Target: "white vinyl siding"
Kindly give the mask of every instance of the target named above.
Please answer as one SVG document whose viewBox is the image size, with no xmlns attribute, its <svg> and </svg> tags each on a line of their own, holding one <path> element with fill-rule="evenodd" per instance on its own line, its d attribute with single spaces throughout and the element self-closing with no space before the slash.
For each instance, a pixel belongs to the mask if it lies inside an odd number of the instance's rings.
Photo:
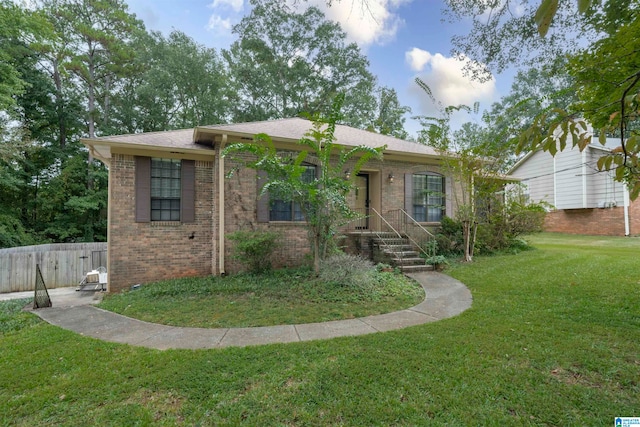
<svg viewBox="0 0 640 427">
<path fill-rule="evenodd" d="M 510 174 L 522 179 L 522 183 L 527 187 L 530 201 L 535 202 L 546 201 L 558 209 L 573 209 L 618 206 L 623 204 L 624 190 L 622 184 L 614 181 L 612 172 L 598 172 L 597 167 L 597 159 L 607 153 L 600 149 L 589 147 L 583 153 L 576 149 L 556 153 L 555 158 L 546 152 L 538 151 L 532 154 Z"/>
</svg>

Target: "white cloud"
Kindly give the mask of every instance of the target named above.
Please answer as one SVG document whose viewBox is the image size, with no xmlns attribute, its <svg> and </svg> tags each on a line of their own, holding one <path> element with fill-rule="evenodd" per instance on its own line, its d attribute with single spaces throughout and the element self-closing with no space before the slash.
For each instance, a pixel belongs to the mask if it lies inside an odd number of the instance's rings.
<svg viewBox="0 0 640 427">
<path fill-rule="evenodd" d="M 423 70 L 425 65 L 428 63 L 432 56 L 429 52 L 415 47 L 405 53 L 405 61 L 409 64 L 411 69 L 418 72 Z"/>
<path fill-rule="evenodd" d="M 230 8 L 236 12 L 242 12 L 244 5 L 244 0 L 215 0 L 208 6 L 213 9 L 222 8 Z"/>
<path fill-rule="evenodd" d="M 404 54 L 406 61 L 412 70 L 419 72 L 416 76 L 425 82 L 430 88 L 434 97 L 442 106 L 457 105 L 463 104 L 470 106 L 479 101 L 482 107 L 486 107 L 496 98 L 496 82 L 494 77 L 483 83 L 472 80 L 470 76 L 466 76 L 463 70 L 467 58 L 463 56 L 459 58 L 447 57 L 439 53 L 432 54 L 427 51 L 418 48 L 414 48 Z M 436 113 L 436 107 L 425 93 L 412 81 L 409 89 L 411 94 L 418 99 L 422 114 L 428 115 Z"/>
<path fill-rule="evenodd" d="M 232 24 L 230 19 L 224 19 L 218 15 L 214 14 L 210 16 L 208 23 L 206 27 L 207 30 L 212 31 L 219 33 L 229 33 L 232 28 Z"/>
<path fill-rule="evenodd" d="M 350 42 L 354 42 L 363 47 L 373 44 L 383 44 L 394 37 L 400 27 L 404 25 L 404 21 L 396 12 L 400 6 L 414 0 L 349 0 L 333 1 L 329 8 L 324 0 L 311 0 L 304 2 L 288 0 L 288 4 L 297 7 L 315 6 L 324 12 L 327 18 L 340 24 L 343 30 L 347 33 L 347 37 Z"/>
</svg>

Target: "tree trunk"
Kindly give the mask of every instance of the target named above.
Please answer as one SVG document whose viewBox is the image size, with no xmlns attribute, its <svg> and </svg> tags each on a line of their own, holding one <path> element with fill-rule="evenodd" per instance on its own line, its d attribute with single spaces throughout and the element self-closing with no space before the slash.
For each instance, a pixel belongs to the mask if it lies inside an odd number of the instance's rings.
<svg viewBox="0 0 640 427">
<path fill-rule="evenodd" d="M 471 222 L 466 219 L 463 223 L 463 227 L 464 249 L 464 262 L 472 262 L 471 245 Z"/>
<path fill-rule="evenodd" d="M 320 257 L 319 236 L 317 232 L 313 243 L 314 259 L 314 265 L 313 263 L 314 271 L 315 275 L 318 276 L 320 271 Z"/>
<path fill-rule="evenodd" d="M 90 55 L 88 69 L 89 73 L 88 90 L 89 124 L 88 122 L 89 132 L 89 138 L 95 138 L 95 72 L 93 59 Z M 89 151 L 88 156 L 87 183 L 87 189 L 93 189 L 92 169 L 93 157 L 91 151 Z"/>
<path fill-rule="evenodd" d="M 53 78 L 56 90 L 55 95 L 56 114 L 58 119 L 59 143 L 60 148 L 64 148 L 66 145 L 66 124 L 64 114 L 64 101 L 62 97 L 62 84 L 61 77 L 59 71 L 58 64 L 58 60 L 54 58 L 53 63 Z"/>
<path fill-rule="evenodd" d="M 108 124 L 108 120 L 110 105 L 110 92 L 109 94 L 110 89 L 111 77 L 110 75 L 106 75 L 105 78 L 105 82 L 104 105 L 104 109 L 103 126 L 106 130 Z"/>
</svg>

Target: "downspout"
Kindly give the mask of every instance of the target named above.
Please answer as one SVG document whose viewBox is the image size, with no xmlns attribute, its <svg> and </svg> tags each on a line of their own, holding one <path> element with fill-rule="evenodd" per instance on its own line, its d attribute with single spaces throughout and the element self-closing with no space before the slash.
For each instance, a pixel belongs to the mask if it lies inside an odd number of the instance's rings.
<svg viewBox="0 0 640 427">
<path fill-rule="evenodd" d="M 630 234 L 629 212 L 629 208 L 630 200 L 628 188 L 626 184 L 623 185 L 624 213 L 625 236 L 629 236 Z"/>
<path fill-rule="evenodd" d="M 553 201 L 554 209 L 557 210 L 557 185 L 556 162 L 556 158 L 557 157 L 553 156 Z"/>
<path fill-rule="evenodd" d="M 587 167 L 586 163 L 587 159 L 586 153 L 587 149 L 586 149 L 581 152 L 582 161 L 582 202 L 583 208 L 587 208 L 588 207 L 587 192 Z"/>
<path fill-rule="evenodd" d="M 111 224 L 112 226 L 112 207 L 114 206 L 112 200 L 112 192 L 114 188 L 113 179 L 113 174 L 110 167 L 111 163 L 110 161 L 109 164 L 108 173 L 107 212 L 107 271 L 109 274 L 107 277 L 107 285 L 106 289 L 109 294 L 111 291 L 110 281 L 108 279 L 109 276 L 111 276 L 111 254 L 113 253 L 111 249 L 112 237 Z M 113 158 L 113 154 L 111 154 L 111 158 Z M 134 189 L 135 187 L 135 179 L 134 181 Z"/>
<path fill-rule="evenodd" d="M 219 240 L 218 244 L 219 264 L 219 273 L 222 277 L 226 275 L 225 268 L 225 184 L 224 180 L 225 176 L 225 165 L 224 158 L 221 154 L 227 143 L 227 134 L 223 134 L 221 142 L 218 149 L 219 158 L 218 161 L 218 187 L 219 189 L 218 193 L 219 199 L 218 203 L 219 225 L 218 234 Z"/>
</svg>

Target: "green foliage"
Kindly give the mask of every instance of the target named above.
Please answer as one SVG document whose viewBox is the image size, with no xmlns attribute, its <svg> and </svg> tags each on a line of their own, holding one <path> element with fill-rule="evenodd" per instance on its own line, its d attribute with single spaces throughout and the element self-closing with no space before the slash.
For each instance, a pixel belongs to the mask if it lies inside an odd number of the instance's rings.
<svg viewBox="0 0 640 427">
<path fill-rule="evenodd" d="M 202 46 L 182 32 L 174 30 L 166 38 L 160 33 L 137 33 L 132 44 L 135 53 L 133 65 L 141 71 L 125 80 L 121 91 L 115 94 L 112 126 L 115 133 L 131 133 L 180 129 L 202 125 L 211 125 L 225 122 L 229 113 L 227 79 L 225 65 L 215 49 Z"/>
<path fill-rule="evenodd" d="M 5 248 L 29 245 L 35 243 L 27 233 L 19 219 L 13 216 L 6 214 L 0 214 L 0 248 Z"/>
<path fill-rule="evenodd" d="M 347 42 L 345 33 L 338 24 L 327 19 L 319 9 L 310 7 L 299 13 L 293 12 L 285 2 L 273 0 L 251 0 L 251 12 L 232 30 L 239 38 L 230 48 L 222 53 L 226 61 L 230 76 L 229 95 L 235 108 L 232 114 L 233 121 L 238 122 L 294 117 L 304 112 L 328 116 L 331 112 L 333 100 L 337 93 L 345 93 L 343 123 L 362 128 L 373 122 L 376 102 L 374 95 L 375 79 L 368 70 L 368 61 L 356 44 Z"/>
<path fill-rule="evenodd" d="M 254 142 L 246 144 L 241 143 L 229 145 L 222 154 L 226 156 L 236 153 L 248 153 L 254 156 L 255 160 L 247 162 L 241 158 L 235 160 L 248 167 L 266 172 L 267 177 L 261 191 L 261 196 L 267 193 L 288 202 L 294 202 L 301 208 L 306 224 L 316 273 L 320 268 L 320 260 L 331 254 L 335 246 L 333 239 L 337 234 L 337 228 L 346 221 L 357 216 L 346 200 L 348 192 L 352 189 L 353 183 L 344 179 L 344 171 L 347 163 L 352 162 L 354 166 L 348 165 L 354 177 L 370 158 L 380 158 L 385 147 L 371 148 L 363 145 L 344 150 L 336 145 L 334 136 L 336 124 L 340 119 L 340 109 L 344 98 L 341 94 L 335 99 L 330 116 L 312 115 L 312 127 L 299 142 L 300 151 L 294 154 L 278 152 L 267 134 L 256 135 Z M 306 169 L 303 164 L 306 160 L 314 163 L 317 168 L 317 176 L 312 180 L 304 180 L 300 178 Z"/>
<path fill-rule="evenodd" d="M 598 163 L 599 170 L 615 170 L 615 180 L 628 183 L 631 198 L 635 200 L 640 194 L 639 133 L 638 111 L 640 107 L 640 73 L 636 43 L 640 35 L 637 2 L 626 0 L 596 2 L 589 0 L 567 1 L 541 0 L 537 6 L 526 1 L 522 13 L 512 14 L 509 2 L 496 3 L 473 0 L 455 1 L 447 1 L 449 12 L 454 19 L 473 18 L 472 30 L 468 35 L 454 37 L 453 42 L 457 51 L 472 57 L 469 67 L 480 80 L 490 78 L 490 68 L 500 71 L 511 65 L 524 63 L 538 69 L 542 67 L 550 78 L 535 79 L 536 84 L 549 85 L 543 82 L 557 82 L 555 75 L 565 76 L 567 70 L 570 78 L 561 84 L 565 87 L 546 100 L 539 95 L 533 103 L 524 98 L 516 104 L 526 109 L 524 120 L 513 120 L 513 130 L 519 134 L 518 151 L 528 151 L 540 148 L 553 154 L 571 146 L 582 150 L 593 141 L 589 124 L 599 131 L 602 143 L 608 134 L 620 137 L 620 150 L 603 156 Z M 505 127 L 503 119 L 493 114 L 497 130 Z M 562 22 L 562 26 L 551 26 L 553 20 Z M 552 36 L 545 37 L 550 27 L 553 32 Z M 587 46 L 576 43 L 586 40 Z M 510 131 L 505 136 L 512 140 Z M 565 58 L 570 58 L 565 67 Z"/>
<path fill-rule="evenodd" d="M 242 230 L 227 235 L 226 237 L 235 242 L 234 251 L 234 258 L 245 264 L 251 273 L 261 273 L 272 269 L 271 259 L 271 255 L 278 245 L 278 239 L 281 237 L 279 233 L 271 231 L 254 230 Z"/>
<path fill-rule="evenodd" d="M 7 334 L 19 331 L 37 324 L 41 322 L 38 318 L 29 313 L 22 311 L 22 310 L 27 304 L 32 303 L 32 299 L 18 299 L 16 300 L 0 301 L 0 338 Z"/>
<path fill-rule="evenodd" d="M 396 331 L 336 339 L 236 348 L 160 351 L 92 339 L 39 321 L 39 325 L 6 334 L 0 340 L 0 412 L 5 425 L 113 425 L 134 425 L 149 420 L 149 425 L 305 425 L 368 426 L 372 425 L 443 426 L 457 425 L 606 426 L 619 414 L 637 414 L 640 366 L 637 362 L 640 333 L 638 278 L 629 271 L 640 271 L 639 239 L 547 234 L 531 238 L 536 249 L 522 254 L 479 257 L 474 264 L 454 264 L 448 273 L 468 286 L 473 296 L 473 308 L 456 317 Z M 279 303 L 281 314 L 298 298 Z M 210 305 L 195 297 L 198 308 L 208 310 Z M 149 298 L 141 306 L 153 307 L 157 299 Z M 99 363 L 89 363 L 87 355 L 99 356 Z M 253 301 L 267 300 L 262 294 Z"/>
<path fill-rule="evenodd" d="M 402 275 L 391 273 L 378 272 L 368 263 L 357 260 L 349 264 L 360 271 L 354 275 L 360 280 L 352 280 L 347 270 L 330 282 L 316 276 L 308 267 L 273 270 L 259 274 L 245 273 L 225 277 L 191 278 L 174 279 L 145 285 L 134 291 L 106 296 L 100 307 L 142 320 L 178 326 L 205 327 L 243 327 L 309 323 L 358 317 L 395 311 L 417 305 L 424 297 L 424 291 L 414 281 Z"/>
<path fill-rule="evenodd" d="M 523 250 L 529 247 L 521 238 L 522 235 L 540 232 L 542 228 L 547 211 L 547 206 L 543 203 L 527 203 L 518 198 L 509 198 L 504 204 L 499 200 L 494 200 L 494 205 L 489 209 L 484 210 L 478 218 L 475 248 L 476 254 L 490 254 L 507 250 Z M 442 220 L 440 230 L 436 236 L 437 250 L 433 252 L 439 255 L 459 256 L 464 254 L 465 241 L 463 230 L 463 221 L 446 217 Z"/>
<path fill-rule="evenodd" d="M 342 286 L 366 288 L 371 287 L 372 273 L 374 266 L 372 262 L 360 256 L 343 253 L 332 256 L 322 260 L 319 278 L 324 281 L 337 284 Z"/>
<path fill-rule="evenodd" d="M 373 122 L 369 129 L 384 135 L 390 135 L 397 138 L 406 140 L 410 137 L 404 128 L 405 119 L 404 116 L 406 113 L 411 112 L 411 108 L 406 106 L 401 106 L 394 88 L 382 87 L 377 90 L 378 98 L 377 107 L 377 116 Z"/>
<path fill-rule="evenodd" d="M 423 248 L 426 254 L 425 261 L 426 264 L 434 266 L 437 269 L 441 269 L 445 266 L 450 264 L 446 256 L 441 253 L 439 247 L 438 238 L 427 241 Z M 442 233 L 439 234 L 442 235 Z"/>
<path fill-rule="evenodd" d="M 436 234 L 437 250 L 436 254 L 439 254 L 449 256 L 459 256 L 463 254 L 464 248 L 464 240 L 462 223 L 449 217 L 443 217 L 440 224 L 439 232 Z"/>
<path fill-rule="evenodd" d="M 609 0 L 601 1 L 579 0 L 543 0 L 518 2 L 517 6 L 512 2 L 489 2 L 481 0 L 447 0 L 445 12 L 451 22 L 465 21 L 469 32 L 452 37 L 453 55 L 463 55 L 471 59 L 464 65 L 474 78 L 485 81 L 492 78 L 492 72 L 499 73 L 513 66 L 520 67 L 539 68 L 541 64 L 554 63 L 556 59 L 580 49 L 582 41 L 599 39 L 604 33 L 610 34 L 625 23 L 632 22 L 637 11 L 635 0 Z"/>
<path fill-rule="evenodd" d="M 589 124 L 599 130 L 599 140 L 603 145 L 608 135 L 614 135 L 620 138 L 620 148 L 600 157 L 597 165 L 599 170 L 615 170 L 615 180 L 628 183 L 631 198 L 636 199 L 640 193 L 640 165 L 637 159 L 640 153 L 639 134 L 640 123 L 638 112 L 640 108 L 640 69 L 638 62 L 640 55 L 632 41 L 640 39 L 640 20 L 637 19 L 618 28 L 613 34 L 596 41 L 571 58 L 569 64 L 569 71 L 576 83 L 578 100 L 566 109 L 554 108 L 538 116 L 530 127 L 521 136 L 519 146 L 520 150 L 531 150 L 541 148 L 553 155 L 567 148 L 583 150 L 594 141 Z"/>
</svg>

